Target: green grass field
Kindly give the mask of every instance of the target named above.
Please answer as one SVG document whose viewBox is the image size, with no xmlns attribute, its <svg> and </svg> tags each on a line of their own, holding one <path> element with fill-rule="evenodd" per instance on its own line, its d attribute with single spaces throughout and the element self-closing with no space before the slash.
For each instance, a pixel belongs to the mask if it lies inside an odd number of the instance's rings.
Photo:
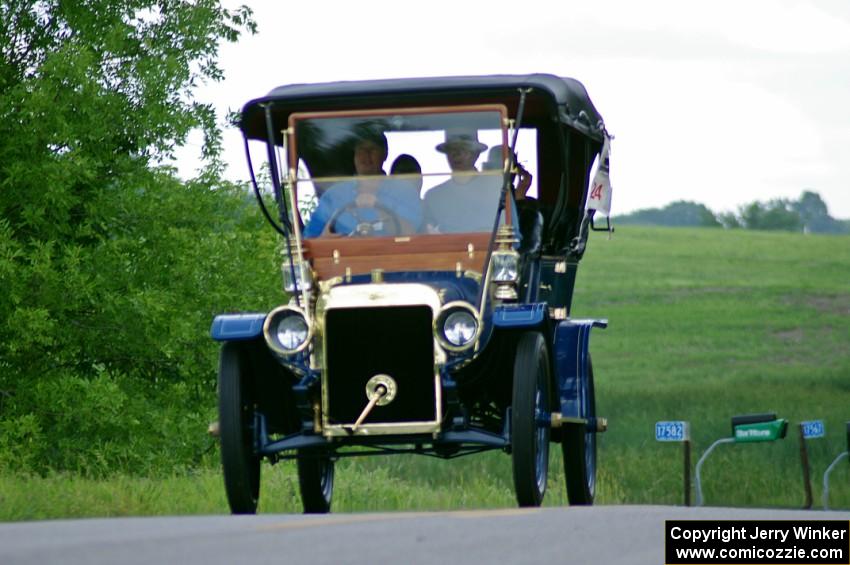
<svg viewBox="0 0 850 565">
<path fill-rule="evenodd" d="M 706 230 L 624 228 L 613 241 L 594 240 L 577 292 L 574 314 L 605 313 L 611 320 L 610 329 L 594 338 L 592 349 L 596 359 L 599 411 L 610 416 L 611 430 L 603 439 L 602 462 L 607 480 L 600 487 L 601 502 L 673 503 L 681 500 L 680 448 L 653 442 L 655 420 L 678 419 L 691 421 L 695 459 L 718 437 L 730 435 L 730 416 L 742 413 L 774 411 L 795 425 L 801 420 L 824 419 L 827 438 L 809 441 L 815 501 L 820 503 L 822 473 L 835 456 L 846 449 L 844 421 L 850 420 L 850 238 L 771 233 Z M 704 493 L 707 504 L 746 506 L 799 506 L 804 501 L 797 429 L 792 427 L 786 440 L 771 444 L 721 446 L 704 465 Z M 831 504 L 850 508 L 849 467 L 833 473 Z"/>
<path fill-rule="evenodd" d="M 620 228 L 611 241 L 595 233 L 580 269 L 572 311 L 575 317 L 607 317 L 610 328 L 595 331 L 591 341 L 599 413 L 609 418 L 609 431 L 600 437 L 597 503 L 679 504 L 682 500 L 682 453 L 680 445 L 654 442 L 654 423 L 659 420 L 689 420 L 694 446 L 693 463 L 715 439 L 730 435 L 730 416 L 742 413 L 774 411 L 791 422 L 787 439 L 769 444 L 719 446 L 702 469 L 706 505 L 800 507 L 804 500 L 796 424 L 803 420 L 824 419 L 827 437 L 809 441 L 815 509 L 821 507 L 821 478 L 828 464 L 846 448 L 845 422 L 850 420 L 850 237 L 696 229 L 627 228 Z M 334 511 L 424 510 L 513 506 L 509 456 L 492 453 L 449 461 L 401 456 L 340 461 L 337 468 Z M 99 482 L 71 476 L 33 477 L 0 475 L 0 520 L 88 516 L 211 513 L 227 513 L 221 478 L 212 453 L 209 464 L 192 473 L 157 479 L 118 477 Z M 300 507 L 293 465 L 265 466 L 260 512 L 298 512 Z M 843 463 L 831 476 L 830 507 L 850 509 L 850 465 Z M 553 450 L 547 506 L 567 504 L 559 450 Z"/>
</svg>

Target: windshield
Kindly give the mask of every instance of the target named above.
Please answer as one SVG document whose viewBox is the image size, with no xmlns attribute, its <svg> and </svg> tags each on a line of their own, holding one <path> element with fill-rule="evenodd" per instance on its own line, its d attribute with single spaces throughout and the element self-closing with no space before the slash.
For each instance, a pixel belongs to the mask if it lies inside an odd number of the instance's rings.
<svg viewBox="0 0 850 565">
<path fill-rule="evenodd" d="M 304 238 L 331 237 L 371 237 L 492 231 L 502 187 L 507 138 L 505 124 L 506 109 L 501 106 L 482 106 L 473 108 L 400 110 L 292 115 L 294 138 L 289 157 L 297 165 L 295 183 L 298 206 L 304 225 Z"/>
</svg>

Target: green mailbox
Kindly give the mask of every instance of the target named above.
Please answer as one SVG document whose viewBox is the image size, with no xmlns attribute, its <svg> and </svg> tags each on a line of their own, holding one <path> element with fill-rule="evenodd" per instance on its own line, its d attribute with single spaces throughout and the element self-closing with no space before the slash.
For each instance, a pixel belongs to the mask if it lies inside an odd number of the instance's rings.
<svg viewBox="0 0 850 565">
<path fill-rule="evenodd" d="M 726 437 L 716 440 L 703 454 L 697 463 L 695 473 L 695 482 L 697 498 L 697 506 L 703 506 L 703 501 L 700 472 L 703 464 L 709 454 L 720 444 L 767 442 L 785 438 L 787 432 L 788 420 L 776 417 L 776 413 L 760 413 L 735 416 L 731 418 L 732 430 L 732 437 Z M 850 449 L 850 422 L 848 422 L 848 446 Z"/>
<path fill-rule="evenodd" d="M 786 419 L 777 418 L 774 413 L 766 413 L 762 414 L 751 414 L 732 417 L 732 425 L 734 441 L 737 443 L 748 443 L 774 441 L 785 438 L 787 431 L 787 427 L 788 423 Z"/>
<path fill-rule="evenodd" d="M 741 425 L 736 427 L 734 437 L 736 443 L 759 442 L 773 441 L 785 438 L 787 430 L 787 420 L 783 419 L 779 419 L 768 422 Z"/>
</svg>

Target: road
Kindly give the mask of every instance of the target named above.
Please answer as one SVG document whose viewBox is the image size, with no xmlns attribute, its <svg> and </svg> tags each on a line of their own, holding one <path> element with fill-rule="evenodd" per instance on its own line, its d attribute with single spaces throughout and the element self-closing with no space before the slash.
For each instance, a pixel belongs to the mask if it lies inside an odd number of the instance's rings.
<svg viewBox="0 0 850 565">
<path fill-rule="evenodd" d="M 122 518 L 9 523 L 0 524 L 0 565 L 38 564 L 90 565 L 178 563 L 182 565 L 249 564 L 289 564 L 443 563 L 484 564 L 550 563 L 663 564 L 664 519 L 850 519 L 850 513 L 777 510 L 640 506 L 578 507 L 413 513 L 335 514 L 322 516 L 282 515 Z"/>
</svg>

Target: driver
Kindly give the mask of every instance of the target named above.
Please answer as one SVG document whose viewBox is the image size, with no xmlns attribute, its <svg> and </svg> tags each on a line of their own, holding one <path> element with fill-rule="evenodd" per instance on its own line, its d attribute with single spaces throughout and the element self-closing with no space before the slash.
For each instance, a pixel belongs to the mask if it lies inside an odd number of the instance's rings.
<svg viewBox="0 0 850 565">
<path fill-rule="evenodd" d="M 380 178 L 386 174 L 382 168 L 388 154 L 388 145 L 386 137 L 382 132 L 361 131 L 356 139 L 354 149 L 354 166 L 357 175 L 365 178 L 342 181 L 331 186 L 321 197 L 304 231 L 304 237 L 315 237 L 330 233 L 353 235 L 394 235 L 415 233 L 422 222 L 422 211 L 418 191 L 411 182 L 395 179 Z"/>
</svg>

